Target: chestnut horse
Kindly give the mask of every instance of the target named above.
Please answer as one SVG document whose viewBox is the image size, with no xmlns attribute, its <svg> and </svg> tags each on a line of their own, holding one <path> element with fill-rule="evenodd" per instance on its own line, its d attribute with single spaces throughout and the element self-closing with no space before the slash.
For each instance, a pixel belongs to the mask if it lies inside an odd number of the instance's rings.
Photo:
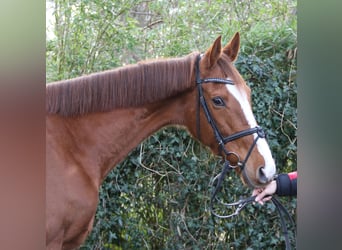
<svg viewBox="0 0 342 250">
<path fill-rule="evenodd" d="M 251 109 L 251 91 L 233 65 L 238 55 L 240 44 L 239 33 L 236 33 L 226 46 L 221 47 L 221 37 L 218 37 L 208 50 L 203 55 L 195 52 L 181 58 L 153 60 L 76 78 L 47 84 L 46 91 L 46 229 L 46 241 L 47 249 L 74 249 L 82 244 L 92 228 L 98 201 L 98 194 L 100 186 L 107 174 L 119 163 L 143 140 L 161 128 L 168 125 L 178 125 L 187 129 L 192 136 L 211 149 L 213 153 L 224 157 L 237 166 L 236 172 L 241 175 L 242 181 L 251 187 L 263 186 L 273 178 L 275 173 L 275 165 L 268 145 L 264 137 L 259 137 L 257 124 Z M 240 159 L 244 159 L 243 168 Z"/>
</svg>

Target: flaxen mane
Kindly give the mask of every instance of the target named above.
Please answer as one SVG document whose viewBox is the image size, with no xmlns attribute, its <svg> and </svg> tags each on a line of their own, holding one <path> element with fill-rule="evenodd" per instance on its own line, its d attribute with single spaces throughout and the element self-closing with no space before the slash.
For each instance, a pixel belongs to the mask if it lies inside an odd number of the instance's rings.
<svg viewBox="0 0 342 250">
<path fill-rule="evenodd" d="M 161 100 L 165 98 L 173 96 L 189 88 L 196 83 L 193 81 L 194 71 L 194 63 L 196 54 L 192 54 L 181 58 L 150 61 L 140 63 L 102 72 L 63 81 L 47 84 L 46 91 L 46 111 L 50 114 L 59 114 L 65 116 L 76 116 L 94 112 L 108 111 L 115 108 L 120 108 L 137 106 Z"/>
</svg>

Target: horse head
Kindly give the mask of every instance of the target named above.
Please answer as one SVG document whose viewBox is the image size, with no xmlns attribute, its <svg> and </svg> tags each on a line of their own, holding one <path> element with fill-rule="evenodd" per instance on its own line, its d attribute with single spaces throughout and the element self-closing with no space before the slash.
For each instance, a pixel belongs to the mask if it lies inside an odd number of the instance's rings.
<svg viewBox="0 0 342 250">
<path fill-rule="evenodd" d="M 236 33 L 226 46 L 221 47 L 221 37 L 218 37 L 208 50 L 204 54 L 198 55 L 195 65 L 195 75 L 197 87 L 197 98 L 198 104 L 196 112 L 188 115 L 192 117 L 192 121 L 196 120 L 196 125 L 189 126 L 190 132 L 205 145 L 209 146 L 214 153 L 223 157 L 240 175 L 244 183 L 252 187 L 262 186 L 272 180 L 275 174 L 275 163 L 272 157 L 270 149 L 266 140 L 264 131 L 258 126 L 254 115 L 252 111 L 251 98 L 251 91 L 233 64 L 238 55 L 240 46 L 240 40 L 239 33 Z"/>
</svg>

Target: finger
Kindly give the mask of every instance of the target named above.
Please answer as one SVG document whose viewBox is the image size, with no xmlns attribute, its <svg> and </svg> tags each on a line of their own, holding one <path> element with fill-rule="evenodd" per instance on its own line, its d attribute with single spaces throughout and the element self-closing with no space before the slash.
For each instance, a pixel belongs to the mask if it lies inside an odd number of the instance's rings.
<svg viewBox="0 0 342 250">
<path fill-rule="evenodd" d="M 253 204 L 254 205 L 258 204 L 257 203 L 261 205 L 263 205 L 263 201 L 261 200 L 257 201 L 254 201 Z"/>
<path fill-rule="evenodd" d="M 260 193 L 259 195 L 256 195 L 254 199 L 253 205 L 255 205 L 255 203 L 260 203 L 260 201 L 262 197 L 260 197 Z"/>
<path fill-rule="evenodd" d="M 256 196 L 255 201 L 257 201 L 257 202 L 263 199 L 266 194 L 266 192 L 264 191 L 260 193 Z"/>
<path fill-rule="evenodd" d="M 268 201 L 272 199 L 272 196 L 268 196 L 263 199 L 264 202 Z"/>
<path fill-rule="evenodd" d="M 252 196 L 257 195 L 263 190 L 259 189 L 254 189 L 252 193 Z"/>
</svg>

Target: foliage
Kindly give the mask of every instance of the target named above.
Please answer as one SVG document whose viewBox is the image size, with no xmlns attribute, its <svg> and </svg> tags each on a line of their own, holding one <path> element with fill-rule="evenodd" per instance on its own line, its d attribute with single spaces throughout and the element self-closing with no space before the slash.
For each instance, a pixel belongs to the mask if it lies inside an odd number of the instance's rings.
<svg viewBox="0 0 342 250">
<path fill-rule="evenodd" d="M 252 90 L 253 109 L 259 124 L 267 130 L 268 138 L 279 172 L 291 171 L 297 168 L 296 153 L 297 114 L 296 63 L 296 2 L 291 0 L 282 1 L 220 0 L 216 1 L 156 0 L 130 0 L 122 1 L 100 0 L 54 0 L 53 4 L 54 36 L 47 41 L 47 80 L 51 81 L 68 78 L 131 63 L 148 58 L 182 56 L 195 50 L 204 51 L 219 34 L 226 41 L 238 30 L 241 35 L 241 51 L 236 66 Z M 210 195 L 209 182 L 221 169 L 220 161 L 190 137 L 186 131 L 169 127 L 162 130 L 148 138 L 129 154 L 126 160 L 114 169 L 105 180 L 100 190 L 99 204 L 93 231 L 81 249 L 247 249 L 284 248 L 279 219 L 272 204 L 262 206 L 250 206 L 237 217 L 225 220 L 213 220 L 208 209 Z M 251 191 L 244 187 L 233 172 L 229 177 L 226 187 L 232 201 L 250 195 Z M 296 199 L 283 198 L 284 204 L 295 218 Z"/>
</svg>

